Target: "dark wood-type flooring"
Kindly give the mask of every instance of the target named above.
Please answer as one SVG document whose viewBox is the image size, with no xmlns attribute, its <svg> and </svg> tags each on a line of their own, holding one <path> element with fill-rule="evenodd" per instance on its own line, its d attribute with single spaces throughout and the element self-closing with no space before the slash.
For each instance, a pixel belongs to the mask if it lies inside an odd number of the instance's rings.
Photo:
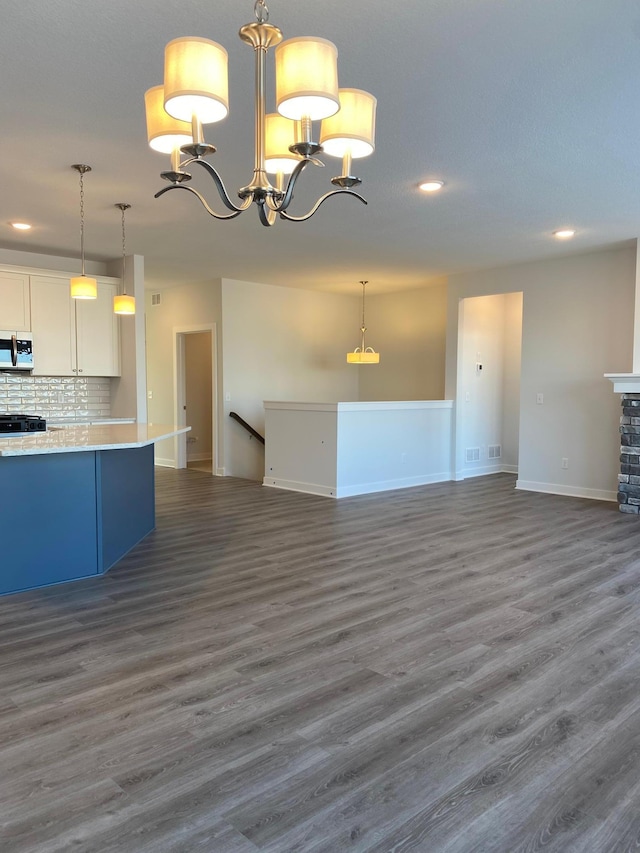
<svg viewBox="0 0 640 853">
<path fill-rule="evenodd" d="M 0 850 L 4 853 L 196 853 L 342 853 L 583 851 L 587 853 L 638 851 L 640 843 L 640 523 L 611 504 L 514 491 L 514 478 L 504 475 L 335 501 L 268 489 L 248 481 L 217 479 L 198 472 L 159 470 L 157 475 L 158 529 L 104 578 L 0 599 Z"/>
</svg>

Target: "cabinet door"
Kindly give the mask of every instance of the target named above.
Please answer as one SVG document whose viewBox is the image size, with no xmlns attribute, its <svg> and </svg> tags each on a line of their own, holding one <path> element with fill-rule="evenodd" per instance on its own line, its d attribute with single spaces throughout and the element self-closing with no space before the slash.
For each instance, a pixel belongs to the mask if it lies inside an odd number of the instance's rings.
<svg viewBox="0 0 640 853">
<path fill-rule="evenodd" d="M 25 274 L 18 274 L 7 272 L 0 272 L 0 329 L 12 331 L 31 331 L 31 321 L 29 287 L 29 276 Z"/>
<path fill-rule="evenodd" d="M 66 279 L 32 276 L 31 283 L 32 326 L 34 345 L 34 375 L 62 376 L 75 375 L 75 330 L 74 309 L 69 291 L 69 281 Z"/>
<path fill-rule="evenodd" d="M 120 376 L 119 341 L 119 317 L 113 313 L 113 298 L 117 291 L 117 284 L 98 281 L 98 297 L 94 300 L 77 300 L 76 313 L 76 330 L 78 374 L 88 376 Z"/>
</svg>

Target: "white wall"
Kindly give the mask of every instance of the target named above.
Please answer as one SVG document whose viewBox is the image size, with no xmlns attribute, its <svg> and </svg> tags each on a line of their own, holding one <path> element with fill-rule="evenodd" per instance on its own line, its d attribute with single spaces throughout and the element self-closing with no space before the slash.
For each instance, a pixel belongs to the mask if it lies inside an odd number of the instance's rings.
<svg viewBox="0 0 640 853">
<path fill-rule="evenodd" d="M 380 364 L 355 367 L 359 372 L 359 399 L 363 401 L 438 400 L 444 398 L 445 347 L 447 308 L 447 281 L 421 289 L 366 297 L 367 344 L 381 353 Z M 349 348 L 353 350 L 359 343 L 359 329 L 362 307 L 358 307 L 352 318 L 353 331 Z"/>
<path fill-rule="evenodd" d="M 151 292 L 146 293 L 147 351 L 147 387 L 151 397 L 148 401 L 149 422 L 172 424 L 176 419 L 174 404 L 174 328 L 194 326 L 201 324 L 217 324 L 218 400 L 218 410 L 221 411 L 221 363 L 222 331 L 221 286 L 220 279 L 207 282 L 183 285 L 162 290 L 160 294 L 160 304 L 152 305 Z M 170 439 L 155 445 L 156 460 L 162 464 L 175 465 L 175 441 Z M 224 435 L 218 435 L 219 465 L 224 458 Z"/>
<path fill-rule="evenodd" d="M 520 393 L 520 348 L 522 321 L 522 294 L 508 294 L 467 298 L 461 303 L 459 333 L 460 335 L 458 374 L 459 387 L 457 428 L 458 432 L 457 472 L 460 478 L 508 470 L 516 474 L 518 462 L 518 440 Z M 479 460 L 469 462 L 466 457 L 466 450 L 472 448 L 479 450 Z M 496 459 L 489 458 L 488 447 L 501 446 L 501 456 Z"/>
<path fill-rule="evenodd" d="M 503 396 L 502 444 L 502 469 L 517 474 L 519 455 L 520 393 L 521 369 L 522 325 L 523 293 L 511 293 L 504 296 L 505 306 L 504 321 Z"/>
<path fill-rule="evenodd" d="M 354 318 L 357 314 L 358 297 L 315 292 L 233 280 L 222 279 L 224 419 L 225 474 L 261 481 L 264 473 L 264 451 L 262 446 L 227 415 L 234 410 L 262 434 L 265 428 L 263 400 L 315 401 L 320 402 L 352 401 L 358 399 L 358 369 L 346 364 L 346 352 L 353 348 Z"/>
<path fill-rule="evenodd" d="M 604 372 L 629 372 L 632 358 L 636 246 L 458 275 L 450 277 L 447 341 L 446 397 L 457 398 L 458 302 L 466 297 L 523 291 L 523 309 L 519 468 L 519 486 L 526 488 L 613 499 L 617 483 L 619 444 L 619 400 L 603 376 Z M 536 405 L 536 393 L 544 393 L 544 405 Z M 561 457 L 569 458 L 569 469 L 561 469 Z"/>
</svg>

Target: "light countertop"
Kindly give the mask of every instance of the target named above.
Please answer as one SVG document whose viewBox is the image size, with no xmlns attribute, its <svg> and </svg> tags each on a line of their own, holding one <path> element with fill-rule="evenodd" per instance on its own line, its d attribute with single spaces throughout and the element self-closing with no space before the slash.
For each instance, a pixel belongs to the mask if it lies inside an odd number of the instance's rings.
<svg viewBox="0 0 640 853">
<path fill-rule="evenodd" d="M 0 435 L 0 456 L 17 456 L 86 451 L 137 448 L 189 431 L 191 427 L 180 427 L 173 425 L 126 423 L 85 426 L 63 426 L 48 428 L 46 432 L 5 436 Z"/>
</svg>

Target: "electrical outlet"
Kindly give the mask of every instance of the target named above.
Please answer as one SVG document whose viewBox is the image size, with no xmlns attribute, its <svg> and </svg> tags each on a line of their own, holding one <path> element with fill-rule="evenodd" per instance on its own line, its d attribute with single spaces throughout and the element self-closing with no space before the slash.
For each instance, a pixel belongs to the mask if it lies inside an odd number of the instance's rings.
<svg viewBox="0 0 640 853">
<path fill-rule="evenodd" d="M 403 452 L 401 455 L 401 462 L 402 464 L 406 464 L 406 460 L 407 454 Z"/>
<path fill-rule="evenodd" d="M 471 398 L 471 396 L 469 391 L 468 390 L 465 394 L 465 402 L 470 402 Z"/>
<path fill-rule="evenodd" d="M 150 390 L 148 392 L 148 398 L 149 400 L 153 399 L 153 392 L 154 391 Z"/>
<path fill-rule="evenodd" d="M 226 392 L 225 395 L 225 400 L 226 402 L 230 402 L 231 400 L 231 396 L 230 392 Z"/>
<path fill-rule="evenodd" d="M 538 392 L 536 395 L 536 404 L 540 405 L 544 404 L 544 396 L 542 392 Z"/>
<path fill-rule="evenodd" d="M 568 469 L 569 467 L 569 461 L 567 457 L 563 457 L 561 460 L 561 465 L 562 469 Z"/>
</svg>

